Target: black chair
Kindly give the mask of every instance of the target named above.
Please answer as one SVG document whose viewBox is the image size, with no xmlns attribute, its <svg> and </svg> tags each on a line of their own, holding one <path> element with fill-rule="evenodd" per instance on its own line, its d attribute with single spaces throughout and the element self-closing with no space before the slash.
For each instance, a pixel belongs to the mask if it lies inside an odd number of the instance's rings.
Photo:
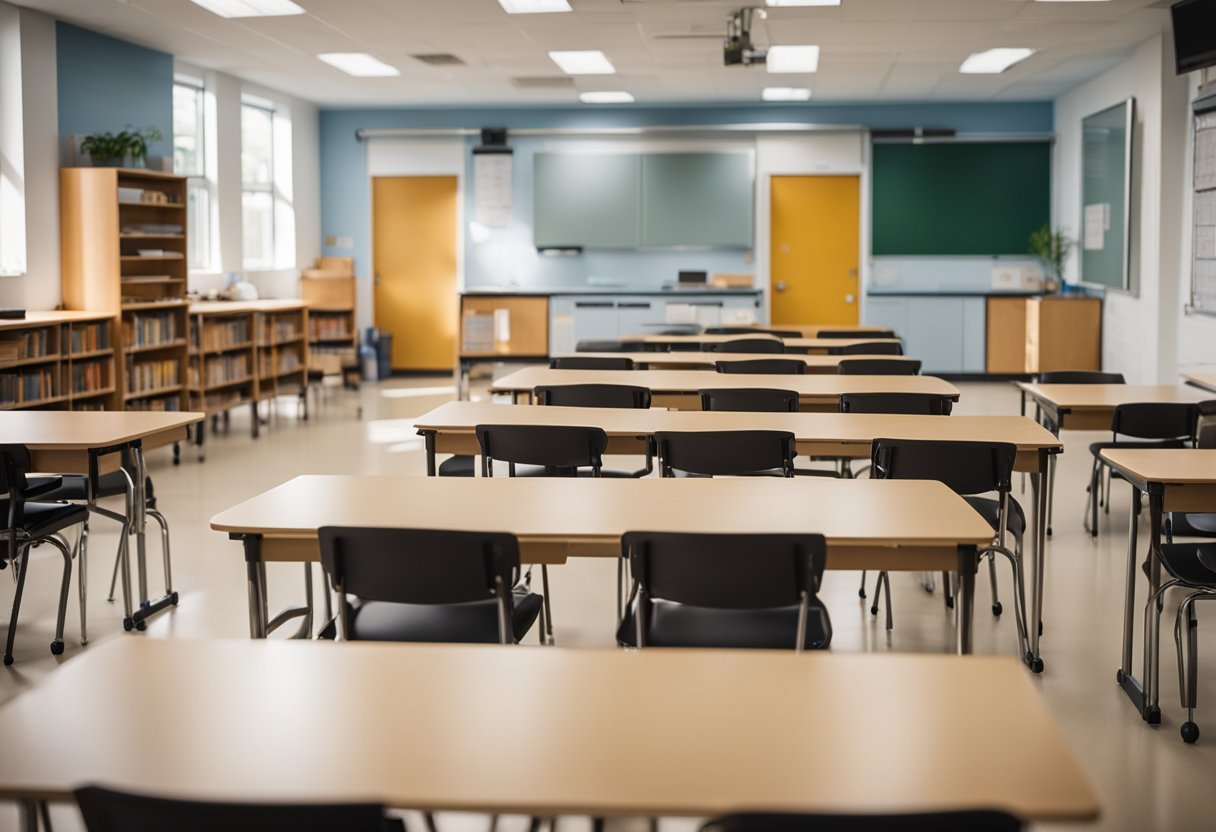
<svg viewBox="0 0 1216 832">
<path fill-rule="evenodd" d="M 640 351 L 640 344 L 638 350 L 631 349 L 636 344 L 624 342 L 619 340 L 585 340 L 577 342 L 575 349 L 576 352 L 625 352 Z"/>
<path fill-rule="evenodd" d="M 502 533 L 383 528 L 322 527 L 318 530 L 322 565 L 338 598 L 339 633 L 344 640 L 518 644 L 543 612 L 542 597 L 516 587 L 520 574 L 519 544 L 513 535 Z M 351 594 L 361 602 L 356 606 L 347 600 Z M 541 636 L 546 632 L 542 618 Z"/>
<path fill-rule="evenodd" d="M 41 501 L 60 485 L 59 478 L 43 478 L 35 485 L 27 477 L 32 465 L 30 453 L 24 445 L 0 445 L 0 542 L 7 543 L 0 555 L 0 568 L 16 568 L 16 584 L 3 661 L 5 666 L 13 664 L 13 649 L 23 593 L 30 561 L 30 550 L 46 542 L 59 550 L 63 558 L 63 569 L 58 607 L 55 636 L 50 648 L 52 654 L 59 655 L 64 651 L 63 635 L 72 568 L 72 551 L 60 533 L 66 529 L 87 522 L 88 511 L 86 507 L 69 503 Z M 83 572 L 81 578 L 82 629 L 84 618 Z"/>
<path fill-rule="evenodd" d="M 825 339 L 862 339 L 866 338 L 883 339 L 890 339 L 898 337 L 893 330 L 821 330 L 816 333 L 815 337 Z"/>
<path fill-rule="evenodd" d="M 910 393 L 850 393 L 840 395 L 840 409 L 842 413 L 887 414 L 928 415 L 949 415 L 952 411 L 953 402 L 949 396 L 938 394 Z"/>
<path fill-rule="evenodd" d="M 839 375 L 919 375 L 921 363 L 919 360 L 904 359 L 858 358 L 854 359 L 841 360 L 836 367 Z"/>
<path fill-rule="evenodd" d="M 904 355 L 902 343 L 895 341 L 877 341 L 875 342 L 865 342 L 837 347 L 828 348 L 828 353 L 832 355 Z"/>
<path fill-rule="evenodd" d="M 1171 512 L 1167 517 L 1164 526 L 1164 530 L 1169 542 L 1173 542 L 1173 536 L 1216 538 L 1216 513 Z M 1202 449 L 1216 449 L 1216 401 L 1204 401 L 1197 404 L 1199 414 L 1196 432 L 1196 447 Z"/>
<path fill-rule="evenodd" d="M 775 358 L 771 359 L 752 359 L 719 361 L 715 362 L 715 369 L 718 373 L 741 374 L 773 374 L 802 375 L 806 374 L 807 367 L 806 362 L 800 359 L 792 359 Z"/>
<path fill-rule="evenodd" d="M 1141 403 L 1126 403 L 1116 406 L 1112 418 L 1112 440 L 1091 443 L 1090 450 L 1093 460 L 1089 485 L 1085 527 L 1093 537 L 1098 537 L 1098 511 L 1101 504 L 1109 514 L 1109 478 L 1103 488 L 1104 476 L 1112 473 L 1100 455 L 1104 449 L 1123 448 L 1182 448 L 1194 446 L 1199 413 L 1198 406 L 1192 403 L 1145 402 Z"/>
<path fill-rule="evenodd" d="M 745 813 L 730 815 L 707 821 L 700 832 L 1021 832 L 1026 828 L 1018 818 L 1003 812 L 982 810 L 964 810 L 928 813 L 859 815 L 800 814 L 784 813 Z"/>
<path fill-rule="evenodd" d="M 829 615 L 817 597 L 826 561 L 825 537 L 817 534 L 708 534 L 632 531 L 622 536 L 622 557 L 629 560 L 633 582 L 627 613 L 618 628 L 617 639 L 622 646 L 781 649 L 826 649 L 830 644 L 832 632 Z"/>
<path fill-rule="evenodd" d="M 773 338 L 741 338 L 732 340 L 719 342 L 710 342 L 708 351 L 728 353 L 776 354 L 785 353 L 783 341 Z"/>
<path fill-rule="evenodd" d="M 724 388 L 722 389 L 701 389 L 699 393 L 702 411 L 759 412 L 799 412 L 799 397 L 797 392 L 788 390 L 757 388 Z"/>
<path fill-rule="evenodd" d="M 716 327 L 707 327 L 703 333 L 707 335 L 767 335 L 780 338 L 798 338 L 802 337 L 801 331 L 738 326 L 720 326 Z"/>
<path fill-rule="evenodd" d="M 634 370 L 634 361 L 628 357 L 619 357 L 564 356 L 552 359 L 550 363 L 550 369 L 589 370 Z"/>
<path fill-rule="evenodd" d="M 1009 443 L 969 442 L 964 441 L 875 439 L 872 446 L 872 476 L 879 479 L 911 479 L 940 481 L 957 493 L 991 525 L 995 540 L 979 554 L 989 556 L 994 615 L 1000 615 L 1002 610 L 997 594 L 995 567 L 991 560 L 998 552 L 1009 560 L 1013 571 L 1015 587 L 1015 612 L 1021 657 L 1027 654 L 1024 578 L 1022 562 L 1022 540 L 1026 527 L 1025 515 L 1012 494 L 1012 475 L 1017 453 L 1017 446 Z M 883 588 L 887 592 L 887 628 L 892 626 L 890 580 L 884 571 L 880 577 L 871 611 L 875 616 Z M 1006 545 L 1006 532 L 1014 535 L 1015 549 L 1011 551 Z M 997 499 L 978 496 L 996 491 Z"/>
<path fill-rule="evenodd" d="M 652 403 L 652 393 L 647 387 L 613 384 L 573 384 L 569 385 L 546 385 L 535 388 L 533 394 L 538 405 L 545 406 L 620 408 L 627 409 L 649 409 Z M 653 455 L 647 442 L 644 468 L 636 471 L 601 470 L 600 476 L 612 478 L 641 477 L 648 476 L 653 470 Z"/>
<path fill-rule="evenodd" d="M 74 792 L 88 832 L 217 832 L 337 832 L 405 832 L 404 824 L 398 819 L 386 817 L 382 806 L 374 804 L 289 804 L 221 803 L 142 796 L 98 787 L 84 787 Z"/>
<path fill-rule="evenodd" d="M 796 455 L 794 434 L 789 432 L 766 430 L 655 432 L 655 445 L 662 477 L 675 477 L 676 471 L 695 476 L 744 476 L 778 471 L 785 477 L 794 477 L 793 461 Z"/>
</svg>

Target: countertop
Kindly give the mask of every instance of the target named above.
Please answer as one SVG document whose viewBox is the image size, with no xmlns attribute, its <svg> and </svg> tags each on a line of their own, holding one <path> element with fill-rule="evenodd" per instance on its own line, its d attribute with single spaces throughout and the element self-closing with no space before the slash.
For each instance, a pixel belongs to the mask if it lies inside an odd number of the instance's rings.
<svg viewBox="0 0 1216 832">
<path fill-rule="evenodd" d="M 623 287 L 583 287 L 544 289 L 525 288 L 521 289 L 502 287 L 474 287 L 463 290 L 460 294 L 468 296 L 486 296 L 490 295 L 507 296 L 649 296 L 676 297 L 717 296 L 743 296 L 758 295 L 761 290 L 755 287 L 745 288 L 643 289 Z"/>
<path fill-rule="evenodd" d="M 1093 295 L 1073 293 L 1065 294 L 1046 294 L 1041 291 L 1006 291 L 1000 290 L 978 291 L 876 291 L 870 288 L 867 292 L 867 297 L 875 298 L 882 297 L 930 297 L 934 298 L 957 297 L 982 297 L 1039 298 L 1057 300 L 1080 300 L 1097 299 Z"/>
</svg>

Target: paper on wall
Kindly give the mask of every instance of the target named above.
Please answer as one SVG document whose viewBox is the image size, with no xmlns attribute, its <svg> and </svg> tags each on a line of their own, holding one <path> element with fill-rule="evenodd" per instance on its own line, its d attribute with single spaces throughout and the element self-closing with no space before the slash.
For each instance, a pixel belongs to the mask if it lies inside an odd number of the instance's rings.
<svg viewBox="0 0 1216 832">
<path fill-rule="evenodd" d="M 512 155 L 508 153 L 474 154 L 474 184 L 476 221 L 490 228 L 500 228 L 508 226 L 511 218 L 512 202 Z"/>
<path fill-rule="evenodd" d="M 1082 245 L 1084 250 L 1094 251 L 1101 250 L 1105 247 L 1105 239 L 1106 233 L 1109 229 L 1110 203 L 1097 203 L 1085 206 L 1083 220 L 1083 238 Z"/>
</svg>

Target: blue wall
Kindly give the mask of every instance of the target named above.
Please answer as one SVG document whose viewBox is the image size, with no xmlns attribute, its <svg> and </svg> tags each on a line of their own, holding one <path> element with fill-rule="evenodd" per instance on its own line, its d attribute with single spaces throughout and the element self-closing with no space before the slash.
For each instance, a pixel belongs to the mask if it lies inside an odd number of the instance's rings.
<svg viewBox="0 0 1216 832">
<path fill-rule="evenodd" d="M 356 139 L 357 129 L 394 128 L 476 128 L 496 125 L 511 128 L 610 127 L 785 123 L 861 125 L 871 128 L 937 127 L 954 129 L 961 134 L 1047 134 L 1054 128 L 1051 102 L 999 104 L 769 105 L 630 107 L 371 109 L 327 109 L 320 113 L 321 150 L 322 235 L 350 238 L 353 248 L 326 247 L 325 254 L 355 257 L 357 276 L 367 278 L 371 271 L 370 190 L 366 159 L 367 144 Z M 524 138 L 510 140 L 517 154 L 514 169 L 514 220 L 510 229 L 494 232 L 481 244 L 466 236 L 465 266 L 467 286 L 490 284 L 540 287 L 583 285 L 588 276 L 624 280 L 629 287 L 655 286 L 674 277 L 679 268 L 751 273 L 753 267 L 740 252 L 589 252 L 576 258 L 539 258 L 531 248 L 530 231 L 532 204 L 531 155 L 543 140 Z M 471 154 L 466 153 L 465 205 L 472 208 Z M 469 149 L 478 142 L 469 137 L 465 145 Z"/>
<path fill-rule="evenodd" d="M 173 122 L 172 97 L 174 71 L 172 55 L 132 44 L 57 20 L 58 119 L 60 138 L 66 157 L 71 135 L 121 131 L 127 128 L 143 130 L 154 126 L 165 139 L 149 144 L 149 156 L 171 154 Z"/>
</svg>

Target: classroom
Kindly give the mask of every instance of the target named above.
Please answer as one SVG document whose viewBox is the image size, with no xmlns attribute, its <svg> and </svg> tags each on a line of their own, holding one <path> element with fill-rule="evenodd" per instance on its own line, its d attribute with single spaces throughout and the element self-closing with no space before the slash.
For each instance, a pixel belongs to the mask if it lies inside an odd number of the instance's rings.
<svg viewBox="0 0 1216 832">
<path fill-rule="evenodd" d="M 1216 828 L 1216 604 L 1216 508 L 1216 0 L 0 0 L 0 832 L 1199 832 Z"/>
</svg>

